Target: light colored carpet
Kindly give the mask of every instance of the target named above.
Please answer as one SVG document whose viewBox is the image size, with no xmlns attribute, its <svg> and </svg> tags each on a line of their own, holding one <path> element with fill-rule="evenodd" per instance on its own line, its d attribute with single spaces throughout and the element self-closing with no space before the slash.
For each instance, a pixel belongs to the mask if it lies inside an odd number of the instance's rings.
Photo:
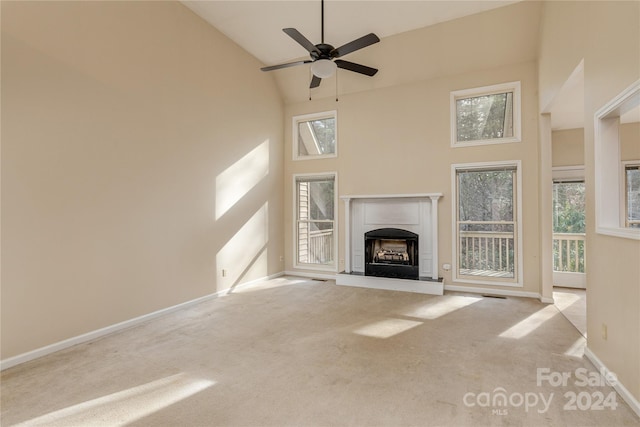
<svg viewBox="0 0 640 427">
<path fill-rule="evenodd" d="M 561 312 L 578 330 L 586 339 L 587 336 L 586 305 L 586 290 L 582 289 L 574 289 L 570 288 L 554 287 L 554 291 L 553 293 L 555 304 Z"/>
<path fill-rule="evenodd" d="M 594 367 L 582 357 L 585 340 L 554 305 L 544 305 L 533 299 L 509 298 L 501 299 L 454 293 L 438 296 L 335 286 L 334 282 L 318 282 L 287 277 L 236 290 L 233 294 L 214 299 L 90 343 L 80 345 L 7 370 L 2 373 L 2 425 L 86 426 L 93 425 L 174 426 L 453 426 L 597 426 L 640 425 L 640 421 L 618 395 L 616 410 L 564 410 L 569 401 L 565 393 L 608 396 L 613 390 L 607 386 L 579 386 L 573 377 L 566 386 L 551 386 L 547 380 L 537 385 L 537 368 L 573 375 L 579 367 L 594 373 Z M 502 394 L 508 396 L 505 404 L 493 398 Z M 550 402 L 546 409 L 540 398 Z"/>
</svg>

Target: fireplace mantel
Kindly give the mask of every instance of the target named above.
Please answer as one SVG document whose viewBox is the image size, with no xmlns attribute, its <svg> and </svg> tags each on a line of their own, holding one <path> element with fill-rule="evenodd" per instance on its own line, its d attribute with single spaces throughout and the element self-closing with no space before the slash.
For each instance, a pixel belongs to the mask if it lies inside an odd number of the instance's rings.
<svg viewBox="0 0 640 427">
<path fill-rule="evenodd" d="M 413 194 L 350 195 L 340 196 L 345 205 L 345 271 L 338 275 L 337 284 L 428 293 L 441 294 L 443 286 L 438 277 L 438 200 L 442 197 L 442 193 L 419 193 Z M 420 257 L 420 281 L 364 276 L 363 254 L 364 248 L 364 233 L 373 229 L 391 227 L 406 229 L 418 234 L 421 242 Z"/>
</svg>

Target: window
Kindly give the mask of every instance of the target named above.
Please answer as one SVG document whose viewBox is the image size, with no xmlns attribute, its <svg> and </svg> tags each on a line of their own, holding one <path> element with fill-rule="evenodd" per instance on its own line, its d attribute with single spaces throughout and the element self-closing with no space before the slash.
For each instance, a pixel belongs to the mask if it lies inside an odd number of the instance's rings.
<svg viewBox="0 0 640 427">
<path fill-rule="evenodd" d="M 626 227 L 633 228 L 640 228 L 640 161 L 635 161 L 631 162 L 625 162 L 624 168 L 625 198 L 626 213 L 625 217 Z"/>
<path fill-rule="evenodd" d="M 326 112 L 293 117 L 293 156 L 294 160 L 312 159 L 332 157 L 337 157 L 337 116 L 336 111 Z"/>
<path fill-rule="evenodd" d="M 504 163 L 492 163 L 453 165 L 453 182 L 455 198 L 453 207 L 456 217 L 454 228 L 454 280 L 462 282 L 522 286 L 521 250 L 520 189 L 520 161 Z"/>
<path fill-rule="evenodd" d="M 335 216 L 336 196 L 335 185 L 336 177 L 334 173 L 324 175 L 299 175 L 294 177 L 295 181 L 296 218 L 295 228 L 296 266 L 306 268 L 335 269 L 335 258 L 337 239 Z"/>
<path fill-rule="evenodd" d="M 520 82 L 512 82 L 503 84 L 451 92 L 451 130 L 452 140 L 451 145 L 455 147 L 477 145 L 517 142 L 521 141 L 520 120 Z"/>
<path fill-rule="evenodd" d="M 585 246 L 586 228 L 585 213 L 586 209 L 585 202 L 585 185 L 584 180 L 570 180 L 554 179 L 553 184 L 553 272 L 585 273 Z M 561 284 L 555 278 L 553 284 Z"/>
<path fill-rule="evenodd" d="M 595 113 L 594 156 L 595 182 L 595 220 L 597 233 L 612 236 L 640 240 L 640 235 L 638 197 L 638 161 L 621 161 L 631 152 L 635 152 L 639 147 L 638 131 L 640 112 L 640 80 L 635 82 Z"/>
</svg>

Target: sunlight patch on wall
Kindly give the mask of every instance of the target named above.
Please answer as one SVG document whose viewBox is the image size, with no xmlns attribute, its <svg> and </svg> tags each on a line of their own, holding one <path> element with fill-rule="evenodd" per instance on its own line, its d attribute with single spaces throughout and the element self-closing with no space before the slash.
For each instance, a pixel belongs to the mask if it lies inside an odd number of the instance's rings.
<svg viewBox="0 0 640 427">
<path fill-rule="evenodd" d="M 215 204 L 216 220 L 218 220 L 264 178 L 269 174 L 269 139 L 265 141 L 218 175 L 216 178 L 216 199 Z"/>
<path fill-rule="evenodd" d="M 436 319 L 482 300 L 482 297 L 454 295 L 447 295 L 435 298 L 408 311 L 403 313 L 406 316 L 430 320 Z"/>
<path fill-rule="evenodd" d="M 216 383 L 210 380 L 191 378 L 181 373 L 144 384 L 55 411 L 16 425 L 19 426 L 50 425 L 107 425 L 118 426 L 125 425 L 149 415 L 198 393 L 212 386 Z"/>
<path fill-rule="evenodd" d="M 236 284 L 251 271 L 255 277 L 263 277 L 267 275 L 268 212 L 268 202 L 265 202 L 256 212 L 235 234 L 216 255 L 216 265 L 218 269 L 218 290 L 226 289 Z"/>
<path fill-rule="evenodd" d="M 532 314 L 525 319 L 503 332 L 498 336 L 505 338 L 519 339 L 524 337 L 534 331 L 544 323 L 559 313 L 557 308 L 552 305 L 547 305 L 547 306 Z"/>
<path fill-rule="evenodd" d="M 386 339 L 404 332 L 423 324 L 422 322 L 402 319 L 392 319 L 388 319 L 367 325 L 352 331 L 357 334 L 369 337 Z"/>
</svg>

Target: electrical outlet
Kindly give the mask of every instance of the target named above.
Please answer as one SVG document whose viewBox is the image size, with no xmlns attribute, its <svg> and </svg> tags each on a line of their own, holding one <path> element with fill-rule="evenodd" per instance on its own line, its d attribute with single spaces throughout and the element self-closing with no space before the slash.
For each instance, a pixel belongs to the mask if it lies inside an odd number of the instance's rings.
<svg viewBox="0 0 640 427">
<path fill-rule="evenodd" d="M 602 337 L 603 340 L 607 340 L 608 336 L 608 334 L 607 325 L 603 323 L 601 331 Z"/>
<path fill-rule="evenodd" d="M 222 277 L 226 277 L 227 275 L 227 271 L 226 269 L 222 269 Z"/>
<path fill-rule="evenodd" d="M 282 255 L 280 255 L 280 262 L 284 262 L 284 256 Z"/>
</svg>

